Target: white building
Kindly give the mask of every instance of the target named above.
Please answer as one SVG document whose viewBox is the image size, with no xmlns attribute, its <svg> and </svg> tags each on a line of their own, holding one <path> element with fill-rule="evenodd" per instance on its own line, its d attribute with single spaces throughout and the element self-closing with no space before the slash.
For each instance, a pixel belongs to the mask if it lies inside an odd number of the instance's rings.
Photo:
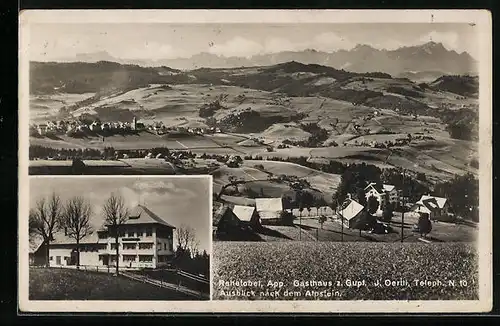
<svg viewBox="0 0 500 326">
<path fill-rule="evenodd" d="M 118 262 L 120 267 L 139 268 L 155 268 L 165 265 L 172 259 L 174 254 L 173 241 L 173 231 L 175 227 L 166 222 L 143 205 L 138 205 L 132 212 L 128 220 L 118 228 L 119 234 L 118 244 L 119 252 Z M 116 243 L 113 235 L 114 229 L 110 226 L 104 226 L 104 228 L 85 238 L 80 241 L 80 265 L 95 266 L 116 266 Z M 54 241 L 49 244 L 49 266 L 76 265 L 76 241 L 68 237 L 63 230 L 54 236 Z"/>
<path fill-rule="evenodd" d="M 346 228 L 355 228 L 358 221 L 363 218 L 363 215 L 367 213 L 363 210 L 364 206 L 360 204 L 356 201 L 352 199 L 349 199 L 349 203 L 342 209 L 338 212 L 338 216 L 341 220 L 341 224 L 342 222 Z"/>
<path fill-rule="evenodd" d="M 372 195 L 376 198 L 379 203 L 378 211 L 375 213 L 380 214 L 382 213 L 382 208 L 385 202 L 387 194 L 390 202 L 397 206 L 401 204 L 401 195 L 402 195 L 401 191 L 396 189 L 395 185 L 382 184 L 378 184 L 372 182 L 364 189 L 367 202 Z"/>
</svg>

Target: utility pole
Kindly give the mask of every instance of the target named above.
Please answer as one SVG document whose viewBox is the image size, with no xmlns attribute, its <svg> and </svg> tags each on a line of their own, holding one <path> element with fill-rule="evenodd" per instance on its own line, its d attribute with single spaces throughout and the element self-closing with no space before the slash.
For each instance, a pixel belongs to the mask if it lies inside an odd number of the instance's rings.
<svg viewBox="0 0 500 326">
<path fill-rule="evenodd" d="M 337 205 L 337 215 L 340 219 L 341 225 L 341 242 L 343 242 L 344 229 L 343 218 L 339 213 L 339 206 L 338 199 L 336 199 Z"/>
<path fill-rule="evenodd" d="M 405 204 L 405 199 L 404 201 L 405 195 L 404 193 L 405 189 L 405 169 L 403 169 L 402 178 L 403 176 L 402 182 L 403 186 L 403 190 L 402 195 L 403 195 L 402 202 L 403 204 L 401 222 L 401 241 L 403 244 L 404 236 L 404 222 Z"/>
</svg>

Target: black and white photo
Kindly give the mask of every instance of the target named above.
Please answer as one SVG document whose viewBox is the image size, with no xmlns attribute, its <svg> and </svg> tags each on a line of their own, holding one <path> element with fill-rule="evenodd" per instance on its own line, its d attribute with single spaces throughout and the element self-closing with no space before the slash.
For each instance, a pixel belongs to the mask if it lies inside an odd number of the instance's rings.
<svg viewBox="0 0 500 326">
<path fill-rule="evenodd" d="M 42 12 L 24 18 L 22 50 L 21 88 L 23 92 L 21 116 L 22 174 L 30 183 L 30 226 L 58 203 L 63 213 L 56 224 L 47 221 L 30 244 L 30 273 L 75 273 L 103 271 L 99 277 L 153 278 L 157 270 L 178 270 L 173 285 L 189 287 L 180 274 L 207 282 L 198 300 L 207 300 L 206 305 L 174 306 L 182 311 L 282 311 L 320 312 L 415 311 L 423 306 L 428 311 L 486 311 L 491 303 L 491 17 L 487 11 L 280 11 L 193 11 L 106 12 L 73 12 L 64 17 Z M 172 205 L 186 204 L 195 214 L 169 212 L 170 203 L 159 200 L 157 209 L 146 196 L 126 197 L 128 222 L 142 230 L 141 218 L 161 219 L 157 232 L 174 238 L 162 244 L 164 252 L 144 257 L 112 252 L 117 243 L 140 251 L 141 239 L 135 248 L 123 240 L 140 238 L 135 229 L 116 239 L 105 208 L 123 197 L 110 197 L 122 183 L 144 179 L 171 182 L 202 182 L 196 197 L 180 196 Z M 30 295 L 63 299 L 76 294 L 52 291 L 42 276 L 30 279 Z M 192 270 L 171 258 L 185 250 L 192 264 L 203 261 L 207 270 Z M 33 187 L 40 180 L 72 180 L 69 185 Z M 187 227 L 179 216 L 195 216 L 208 225 Z M 95 290 L 92 295 L 110 295 L 116 301 L 118 293 Z M 87 222 L 98 216 L 107 222 L 99 226 Z M 183 300 L 166 296 L 158 300 Z M 138 276 L 137 270 L 152 270 Z"/>
<path fill-rule="evenodd" d="M 33 300 L 208 300 L 210 292 L 209 282 L 210 276 L 210 199 L 208 195 L 210 184 L 208 177 L 183 178 L 73 177 L 43 177 L 30 179 L 29 243 L 29 297 Z"/>
</svg>

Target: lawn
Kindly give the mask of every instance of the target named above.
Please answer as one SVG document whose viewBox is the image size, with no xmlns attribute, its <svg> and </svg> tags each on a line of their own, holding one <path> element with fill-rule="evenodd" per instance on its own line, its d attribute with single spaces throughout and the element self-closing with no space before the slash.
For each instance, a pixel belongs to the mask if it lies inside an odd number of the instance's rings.
<svg viewBox="0 0 500 326">
<path fill-rule="evenodd" d="M 65 269 L 43 268 L 31 268 L 29 274 L 29 296 L 30 300 L 192 300 L 192 297 L 186 295 L 178 292 L 129 279 L 122 276 L 116 277 L 109 274 L 94 272 Z"/>
<path fill-rule="evenodd" d="M 352 300 L 478 300 L 478 270 L 476 250 L 470 244 L 458 243 L 437 243 L 433 244 L 417 243 L 359 243 L 307 242 L 214 242 L 213 280 L 213 300 L 233 299 L 258 300 L 319 300 L 323 299 Z M 253 282 L 239 286 L 231 281 Z M 400 281 L 398 285 L 384 283 L 387 281 Z M 417 283 L 415 281 L 431 281 L 435 283 Z M 269 281 L 277 283 L 269 285 Z"/>
</svg>

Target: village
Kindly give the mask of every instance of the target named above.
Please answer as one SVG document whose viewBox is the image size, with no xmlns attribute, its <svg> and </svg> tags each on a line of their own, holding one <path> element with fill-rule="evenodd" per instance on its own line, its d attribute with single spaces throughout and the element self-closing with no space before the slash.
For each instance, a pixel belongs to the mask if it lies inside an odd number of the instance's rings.
<svg viewBox="0 0 500 326">
<path fill-rule="evenodd" d="M 333 205 L 307 204 L 301 203 L 301 199 L 292 202 L 286 196 L 271 198 L 255 198 L 255 205 L 250 206 L 219 201 L 214 201 L 213 210 L 213 237 L 215 241 L 273 241 L 277 240 L 322 241 L 376 241 L 380 242 L 417 241 L 429 243 L 442 240 L 429 236 L 434 227 L 436 235 L 445 229 L 452 228 L 462 222 L 451 212 L 449 199 L 424 193 L 416 202 L 410 202 L 408 196 L 404 196 L 402 189 L 398 189 L 393 185 L 371 182 L 364 188 L 360 198 L 348 193 L 343 201 Z M 304 190 L 298 190 L 298 198 L 303 197 L 299 194 Z"/>
<path fill-rule="evenodd" d="M 48 121 L 44 123 L 34 124 L 30 125 L 30 136 L 36 136 L 40 137 L 54 135 L 61 135 L 65 134 L 71 137 L 79 137 L 90 133 L 99 134 L 119 134 L 146 131 L 152 132 L 158 135 L 168 134 L 170 132 L 182 132 L 201 135 L 206 134 L 221 133 L 221 129 L 213 127 L 207 128 L 189 128 L 181 126 L 171 127 L 166 127 L 162 121 L 149 123 L 139 122 L 135 116 L 131 122 L 115 121 L 104 122 L 99 119 L 84 118 L 78 119 Z"/>
</svg>

